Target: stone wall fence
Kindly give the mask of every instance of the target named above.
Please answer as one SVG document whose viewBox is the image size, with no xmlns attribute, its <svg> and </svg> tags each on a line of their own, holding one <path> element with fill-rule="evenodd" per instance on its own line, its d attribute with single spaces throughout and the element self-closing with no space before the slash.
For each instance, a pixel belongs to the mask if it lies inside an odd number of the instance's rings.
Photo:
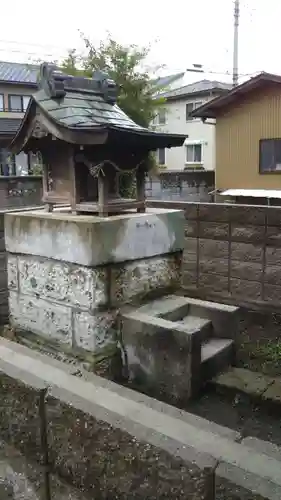
<svg viewBox="0 0 281 500">
<path fill-rule="evenodd" d="M 281 207 L 255 206 L 209 203 L 167 202 L 160 200 L 149 201 L 149 206 L 158 207 L 183 209 L 185 214 L 185 243 L 183 265 L 183 285 L 187 293 L 191 296 L 207 300 L 213 300 L 258 310 L 281 312 L 280 300 L 281 294 Z"/>
</svg>

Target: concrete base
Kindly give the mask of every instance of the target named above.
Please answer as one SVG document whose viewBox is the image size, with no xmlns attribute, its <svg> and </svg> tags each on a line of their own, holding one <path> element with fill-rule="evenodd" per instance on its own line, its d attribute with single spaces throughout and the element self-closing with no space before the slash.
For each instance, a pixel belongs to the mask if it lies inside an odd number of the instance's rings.
<svg viewBox="0 0 281 500">
<path fill-rule="evenodd" d="M 62 210 L 49 213 L 34 211 L 23 213 L 10 213 L 5 216 L 5 237 L 8 256 L 8 278 L 10 317 L 11 325 L 18 329 L 31 332 L 51 342 L 55 342 L 64 350 L 73 350 L 79 354 L 88 352 L 97 359 L 111 358 L 116 351 L 117 346 L 116 321 L 120 306 L 129 303 L 139 303 L 151 293 L 159 297 L 169 290 L 177 288 L 181 281 L 181 253 L 183 246 L 183 213 L 175 210 L 152 210 L 144 214 L 128 214 L 107 218 L 101 218 L 93 216 L 75 216 Z"/>
<path fill-rule="evenodd" d="M 123 343 L 126 353 L 127 371 L 128 377 L 134 385 L 146 393 L 173 403 L 185 403 L 192 397 L 196 396 L 205 382 L 234 362 L 234 345 L 233 338 L 221 338 L 224 332 L 219 328 L 221 315 L 225 329 L 224 336 L 232 334 L 235 339 L 235 332 L 233 328 L 238 311 L 235 307 L 222 304 L 211 303 L 177 295 L 169 295 L 136 308 L 127 308 L 122 312 L 120 329 Z"/>
</svg>

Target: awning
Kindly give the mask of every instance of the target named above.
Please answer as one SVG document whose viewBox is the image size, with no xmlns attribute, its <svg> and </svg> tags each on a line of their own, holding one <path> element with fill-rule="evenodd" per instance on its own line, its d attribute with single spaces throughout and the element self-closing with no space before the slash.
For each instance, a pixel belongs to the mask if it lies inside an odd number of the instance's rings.
<svg viewBox="0 0 281 500">
<path fill-rule="evenodd" d="M 187 138 L 186 140 L 185 138 L 184 145 L 197 145 L 204 144 L 205 141 L 203 140 L 193 139 Z"/>
<path fill-rule="evenodd" d="M 223 196 L 244 197 L 265 198 L 276 198 L 281 199 L 281 190 L 276 190 L 254 189 L 229 189 L 227 190 L 222 192 L 219 194 Z"/>
</svg>

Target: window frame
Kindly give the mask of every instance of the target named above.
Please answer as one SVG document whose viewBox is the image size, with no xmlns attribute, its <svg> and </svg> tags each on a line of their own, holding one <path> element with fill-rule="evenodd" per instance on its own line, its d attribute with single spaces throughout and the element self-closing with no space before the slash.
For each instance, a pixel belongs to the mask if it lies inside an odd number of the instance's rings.
<svg viewBox="0 0 281 500">
<path fill-rule="evenodd" d="M 273 170 L 264 170 L 262 167 L 262 147 L 263 143 L 267 142 L 271 142 L 280 141 L 280 147 L 281 145 L 281 138 L 275 137 L 277 138 L 272 138 L 260 139 L 259 142 L 259 174 L 262 175 L 276 175 L 281 174 L 281 167 L 278 171 L 276 168 Z M 275 168 L 277 163 L 275 158 L 274 157 Z M 280 164 L 281 166 L 281 162 L 280 160 Z"/>
<path fill-rule="evenodd" d="M 201 142 L 196 142 L 192 143 L 193 142 L 185 144 L 185 165 L 203 165 L 203 143 Z M 201 150 L 201 160 L 199 161 L 194 161 L 196 160 L 190 161 L 188 161 L 187 158 L 187 149 L 188 147 L 192 147 L 195 154 L 195 149 L 193 149 L 197 146 L 200 146 Z M 193 153 L 193 159 L 195 155 Z"/>
<path fill-rule="evenodd" d="M 8 111 L 14 113 L 25 113 L 26 109 L 24 109 L 24 98 L 29 98 L 29 100 L 31 96 L 23 94 L 8 94 Z M 14 97 L 20 98 L 21 106 L 21 108 L 16 110 L 11 108 L 11 98 L 15 98 Z"/>
<path fill-rule="evenodd" d="M 167 113 L 165 108 L 160 108 L 158 112 L 157 119 L 157 124 L 159 125 L 163 125 L 167 124 Z M 160 111 L 164 112 L 163 113 L 163 115 L 162 115 L 164 119 L 164 121 L 161 121 L 160 118 Z"/>
<path fill-rule="evenodd" d="M 196 118 L 189 115 L 193 112 L 193 111 L 203 105 L 205 103 L 202 101 L 191 101 L 187 103 L 186 102 L 185 109 L 185 115 L 186 122 L 192 121 L 197 119 Z M 187 115 L 187 108 L 190 104 L 192 106 L 192 110 Z"/>
<path fill-rule="evenodd" d="M 166 148 L 159 148 L 157 151 L 157 162 L 159 166 L 165 166 L 166 164 Z M 164 153 L 164 163 L 160 163 L 159 155 L 160 150 L 162 151 L 163 149 Z"/>
<path fill-rule="evenodd" d="M 5 101 L 4 94 L 2 93 L 0 93 L 0 98 L 2 97 L 3 106 L 2 110 L 0 105 L 0 112 L 4 112 L 5 110 Z"/>
</svg>

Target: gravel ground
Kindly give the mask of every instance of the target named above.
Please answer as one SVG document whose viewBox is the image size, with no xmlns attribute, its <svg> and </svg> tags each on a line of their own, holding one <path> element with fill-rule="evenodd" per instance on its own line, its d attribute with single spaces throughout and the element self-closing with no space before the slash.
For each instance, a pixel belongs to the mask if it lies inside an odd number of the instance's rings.
<svg viewBox="0 0 281 500">
<path fill-rule="evenodd" d="M 228 427 L 238 431 L 245 437 L 252 436 L 262 440 L 270 441 L 281 446 L 281 436 L 280 413 L 265 406 L 260 406 L 252 401 L 247 396 L 241 395 L 233 395 L 233 397 L 227 397 L 210 388 L 205 393 L 201 398 L 186 405 L 184 409 L 189 412 L 215 422 L 220 425 Z"/>
</svg>

